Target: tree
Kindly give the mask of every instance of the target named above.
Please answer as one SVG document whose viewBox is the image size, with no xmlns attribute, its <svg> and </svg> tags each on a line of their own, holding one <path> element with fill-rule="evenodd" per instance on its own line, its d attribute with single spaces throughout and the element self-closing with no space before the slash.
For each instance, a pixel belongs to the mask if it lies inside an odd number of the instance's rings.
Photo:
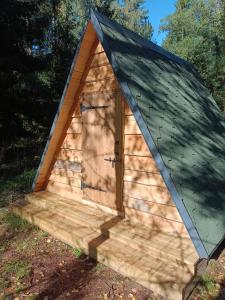
<svg viewBox="0 0 225 300">
<path fill-rule="evenodd" d="M 220 108 L 224 111 L 225 91 L 225 86 L 224 84 L 225 78 L 225 1 L 224 0 L 177 0 L 175 13 L 162 20 L 161 30 L 168 33 L 163 45 L 164 47 L 194 64 L 200 72 L 207 86 L 215 98 Z"/>
<path fill-rule="evenodd" d="M 147 21 L 147 13 L 141 6 L 142 1 L 125 1 L 120 10 L 120 3 L 116 0 L 2 0 L 0 4 L 0 27 L 2 45 L 0 49 L 1 59 L 0 77 L 1 83 L 0 89 L 1 95 L 0 134 L 0 160 L 6 162 L 14 161 L 13 166 L 17 165 L 16 161 L 25 168 L 36 164 L 43 148 L 59 102 L 77 45 L 90 14 L 90 8 L 96 9 L 107 16 L 121 22 L 123 17 L 127 20 L 132 19 L 132 29 L 142 34 L 150 35 L 150 26 Z M 133 13 L 136 8 L 136 14 Z"/>
<path fill-rule="evenodd" d="M 37 148 L 43 134 L 45 126 L 48 122 L 50 111 L 45 111 L 44 105 L 47 101 L 51 110 L 50 94 L 48 89 L 47 82 L 41 79 L 41 73 L 47 68 L 48 63 L 43 55 L 35 56 L 33 54 L 32 48 L 34 44 L 34 37 L 40 46 L 43 47 L 44 35 L 44 30 L 49 24 L 49 19 L 43 10 L 44 1 L 38 1 L 32 0 L 28 1 L 8 0 L 2 0 L 0 4 L 0 18 L 1 38 L 2 44 L 0 50 L 1 64 L 0 79 L 1 85 L 0 89 L 1 97 L 0 136 L 1 159 L 5 161 L 10 160 L 14 157 L 18 158 L 19 163 L 22 155 L 25 159 L 27 152 L 33 160 L 34 152 L 33 142 L 35 142 Z M 21 154 L 20 159 L 16 155 L 20 152 Z"/>
<path fill-rule="evenodd" d="M 149 21 L 148 16 L 148 10 L 144 9 L 143 6 L 144 1 L 142 0 L 123 0 L 121 1 L 116 1 L 112 4 L 114 9 L 114 13 L 113 18 L 126 27 L 146 38 L 149 39 L 151 38 L 153 33 L 153 29 Z"/>
</svg>

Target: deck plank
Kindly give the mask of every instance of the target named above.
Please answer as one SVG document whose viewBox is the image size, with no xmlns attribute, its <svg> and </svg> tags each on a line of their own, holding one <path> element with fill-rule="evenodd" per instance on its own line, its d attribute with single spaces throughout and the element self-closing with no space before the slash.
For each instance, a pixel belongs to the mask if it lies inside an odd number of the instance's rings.
<svg viewBox="0 0 225 300">
<path fill-rule="evenodd" d="M 49 192 L 44 191 L 27 195 L 25 202 L 16 204 L 12 207 L 14 212 L 53 235 L 53 236 L 74 247 L 78 247 L 87 254 L 91 256 L 122 274 L 131 278 L 144 286 L 153 290 L 164 296 L 174 300 L 182 299 L 181 294 L 184 287 L 191 278 L 194 272 L 194 264 L 198 259 L 189 239 L 182 239 L 173 235 L 155 231 L 142 225 L 134 225 L 123 219 L 105 212 L 97 208 L 91 207 L 72 199 L 62 197 Z"/>
</svg>

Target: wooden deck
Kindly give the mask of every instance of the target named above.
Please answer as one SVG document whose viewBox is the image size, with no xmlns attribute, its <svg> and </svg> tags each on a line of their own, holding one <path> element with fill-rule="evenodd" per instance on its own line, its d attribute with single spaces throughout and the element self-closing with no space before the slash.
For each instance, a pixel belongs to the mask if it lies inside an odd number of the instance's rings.
<svg viewBox="0 0 225 300">
<path fill-rule="evenodd" d="M 17 214 L 48 232 L 55 237 L 72 246 L 82 249 L 85 253 L 122 274 L 131 278 L 146 287 L 170 299 L 182 299 L 182 291 L 194 274 L 195 264 L 198 259 L 196 252 L 189 238 L 182 238 L 179 236 L 159 232 L 139 224 L 132 224 L 125 220 L 102 211 L 102 210 L 82 204 L 72 199 L 64 198 L 49 192 L 44 191 L 26 195 L 26 201 L 15 204 L 12 209 Z"/>
</svg>

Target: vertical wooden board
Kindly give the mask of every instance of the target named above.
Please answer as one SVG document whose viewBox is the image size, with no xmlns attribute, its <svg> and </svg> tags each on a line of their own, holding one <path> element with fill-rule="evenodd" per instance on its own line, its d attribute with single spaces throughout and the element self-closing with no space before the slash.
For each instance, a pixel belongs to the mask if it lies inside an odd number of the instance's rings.
<svg viewBox="0 0 225 300">
<path fill-rule="evenodd" d="M 120 128 L 122 125 L 120 120 L 122 116 L 122 111 L 117 107 L 119 100 L 116 94 L 112 93 L 110 94 L 100 95 L 99 97 L 89 94 L 83 97 L 83 101 L 82 104 L 87 108 L 83 113 L 83 176 L 85 184 L 84 191 L 84 197 L 92 201 L 116 210 L 121 211 L 121 200 L 118 196 L 122 194 L 119 185 L 121 185 L 122 179 L 120 176 L 119 167 L 118 163 L 112 163 L 109 159 L 120 159 L 121 151 L 121 138 L 122 134 Z M 92 109 L 88 109 L 89 106 Z"/>
<path fill-rule="evenodd" d="M 121 106 L 120 93 L 118 93 L 118 84 L 110 65 L 97 67 L 91 67 L 88 73 L 87 80 L 84 85 L 81 97 L 83 112 L 83 162 L 84 198 L 110 208 L 121 211 L 122 207 L 121 199 L 122 195 L 122 174 L 121 167 L 123 163 L 122 156 L 122 144 L 123 140 L 122 125 L 123 112 Z M 104 55 L 95 54 L 93 59 L 94 64 L 98 64 L 100 60 L 107 61 Z M 112 163 L 109 159 L 114 159 L 118 162 Z"/>
<path fill-rule="evenodd" d="M 142 135 L 136 134 L 128 134 L 130 135 L 125 135 L 124 140 L 124 154 L 127 155 L 148 156 L 151 156 L 150 152 L 146 143 Z"/>
</svg>

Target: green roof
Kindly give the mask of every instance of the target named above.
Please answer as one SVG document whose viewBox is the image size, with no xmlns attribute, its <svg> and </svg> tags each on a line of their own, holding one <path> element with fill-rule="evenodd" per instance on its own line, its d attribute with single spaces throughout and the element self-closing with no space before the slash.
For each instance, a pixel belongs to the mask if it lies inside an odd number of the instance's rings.
<svg viewBox="0 0 225 300">
<path fill-rule="evenodd" d="M 202 257 L 209 257 L 224 238 L 225 232 L 225 119 L 209 92 L 203 84 L 198 73 L 192 65 L 187 62 L 114 22 L 96 12 L 92 12 L 91 20 L 101 41 L 126 98 L 132 110 L 150 150 L 171 193 L 195 246 Z"/>
</svg>

